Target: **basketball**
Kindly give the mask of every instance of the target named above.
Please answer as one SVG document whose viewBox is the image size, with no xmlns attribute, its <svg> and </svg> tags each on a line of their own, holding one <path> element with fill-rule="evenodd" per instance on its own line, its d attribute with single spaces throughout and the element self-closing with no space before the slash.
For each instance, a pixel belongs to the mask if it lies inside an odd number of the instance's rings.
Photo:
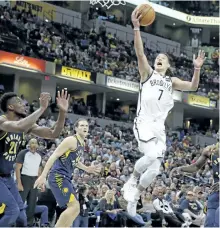
<svg viewBox="0 0 220 228">
<path fill-rule="evenodd" d="M 139 13 L 143 16 L 141 17 L 140 21 L 140 25 L 143 26 L 148 26 L 154 22 L 155 18 L 155 12 L 153 8 L 150 5 L 146 4 L 141 4 L 138 8 Z"/>
</svg>

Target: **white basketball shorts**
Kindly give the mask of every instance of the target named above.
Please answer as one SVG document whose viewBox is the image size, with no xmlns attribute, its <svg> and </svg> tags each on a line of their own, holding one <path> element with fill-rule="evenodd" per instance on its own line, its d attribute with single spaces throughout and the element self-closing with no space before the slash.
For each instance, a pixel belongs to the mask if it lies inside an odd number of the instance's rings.
<svg viewBox="0 0 220 228">
<path fill-rule="evenodd" d="M 152 122 L 136 121 L 136 119 L 134 125 L 133 129 L 135 137 L 138 142 L 139 148 L 145 148 L 144 144 L 148 143 L 150 140 L 155 139 L 156 139 L 156 144 L 157 148 L 158 158 L 163 158 L 166 150 L 166 138 L 165 127 L 163 123 L 159 122 Z M 140 149 L 140 152 L 145 153 L 147 153 L 147 151 L 141 151 Z"/>
</svg>

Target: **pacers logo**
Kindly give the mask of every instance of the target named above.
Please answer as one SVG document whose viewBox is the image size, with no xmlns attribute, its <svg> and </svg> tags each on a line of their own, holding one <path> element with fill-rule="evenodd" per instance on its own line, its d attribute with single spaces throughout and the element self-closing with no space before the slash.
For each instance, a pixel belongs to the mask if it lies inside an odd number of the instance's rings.
<svg viewBox="0 0 220 228">
<path fill-rule="evenodd" d="M 64 187 L 62 191 L 64 196 L 65 195 L 69 192 L 69 189 L 65 187 L 65 189 Z"/>
<path fill-rule="evenodd" d="M 6 145 L 6 152 L 2 155 L 4 156 L 6 160 L 10 161 L 14 161 L 16 159 L 17 151 L 22 141 L 21 136 L 20 136 L 17 134 L 10 134 L 6 139 L 5 141 Z"/>
</svg>

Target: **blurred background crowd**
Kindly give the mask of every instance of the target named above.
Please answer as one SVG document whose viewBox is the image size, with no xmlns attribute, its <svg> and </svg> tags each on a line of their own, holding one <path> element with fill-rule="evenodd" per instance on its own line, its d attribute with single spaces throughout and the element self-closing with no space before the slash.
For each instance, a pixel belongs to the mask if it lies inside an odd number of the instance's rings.
<svg viewBox="0 0 220 228">
<path fill-rule="evenodd" d="M 0 49 L 2 50 L 14 52 L 28 56 L 35 57 L 51 61 L 64 66 L 75 67 L 79 69 L 103 73 L 108 76 L 112 76 L 135 82 L 139 82 L 139 77 L 136 58 L 133 41 L 129 41 L 125 42 L 119 39 L 116 35 L 106 31 L 105 21 L 100 27 L 98 32 L 95 28 L 91 28 L 89 32 L 81 29 L 71 27 L 69 24 L 62 24 L 54 22 L 43 21 L 35 15 L 32 14 L 31 10 L 27 11 L 19 11 L 16 6 L 12 8 L 0 6 L 0 18 L 1 40 L 5 37 L 10 37 L 11 41 L 10 45 L 0 40 Z M 219 100 L 219 84 L 218 59 L 207 63 L 203 68 L 201 72 L 201 79 L 200 86 L 197 93 L 200 95 L 205 95 L 215 100 Z M 171 53 L 168 53 L 171 60 L 172 71 L 172 75 L 185 80 L 191 80 L 193 73 L 192 61 L 183 51 L 178 58 Z M 148 58 L 150 65 L 154 66 L 154 60 L 156 56 L 160 51 L 151 51 L 144 42 L 144 50 Z"/>
</svg>

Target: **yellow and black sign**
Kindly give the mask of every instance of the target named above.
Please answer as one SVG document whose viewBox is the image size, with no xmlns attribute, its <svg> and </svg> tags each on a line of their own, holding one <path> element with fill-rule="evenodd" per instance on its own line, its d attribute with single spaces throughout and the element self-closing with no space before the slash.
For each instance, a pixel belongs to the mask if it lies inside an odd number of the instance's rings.
<svg viewBox="0 0 220 228">
<path fill-rule="evenodd" d="M 198 106 L 206 107 L 210 107 L 210 99 L 208 97 L 200 96 L 192 94 L 189 94 L 188 97 L 188 104 Z"/>
<path fill-rule="evenodd" d="M 30 0 L 26 1 L 10 1 L 11 8 L 16 6 L 18 10 L 23 11 L 21 10 L 25 10 L 27 12 L 30 10 L 32 13 L 33 14 L 42 19 L 54 20 L 56 16 L 56 6 L 44 2 L 37 0 L 39 1 L 32 1 Z"/>
<path fill-rule="evenodd" d="M 88 71 L 82 70 L 75 68 L 66 67 L 64 66 L 56 65 L 56 74 L 64 76 L 70 78 L 80 80 L 92 82 L 95 82 L 96 74 Z"/>
<path fill-rule="evenodd" d="M 73 68 L 66 67 L 62 67 L 61 71 L 61 75 L 69 77 L 76 79 L 84 80 L 89 81 L 91 81 L 91 72 L 81 70 Z"/>
</svg>

